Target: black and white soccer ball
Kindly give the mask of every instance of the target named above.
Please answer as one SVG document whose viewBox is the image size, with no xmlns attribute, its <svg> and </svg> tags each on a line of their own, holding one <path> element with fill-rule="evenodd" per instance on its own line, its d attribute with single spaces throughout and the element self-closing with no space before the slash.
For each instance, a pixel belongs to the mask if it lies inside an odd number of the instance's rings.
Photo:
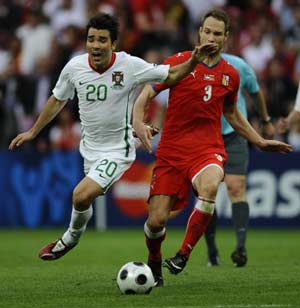
<svg viewBox="0 0 300 308">
<path fill-rule="evenodd" d="M 117 284 L 120 290 L 124 294 L 149 294 L 154 286 L 155 282 L 152 272 L 149 266 L 142 262 L 129 262 L 122 266 L 118 273 L 117 278 Z"/>
</svg>

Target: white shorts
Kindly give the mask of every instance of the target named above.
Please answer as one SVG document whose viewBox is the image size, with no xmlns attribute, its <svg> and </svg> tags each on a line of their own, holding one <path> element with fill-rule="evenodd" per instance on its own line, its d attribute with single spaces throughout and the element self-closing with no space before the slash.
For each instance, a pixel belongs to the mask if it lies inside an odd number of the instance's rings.
<svg viewBox="0 0 300 308">
<path fill-rule="evenodd" d="M 134 151 L 130 153 L 129 157 L 124 157 L 124 154 L 117 153 L 104 153 L 95 161 L 90 161 L 84 158 L 84 171 L 87 177 L 91 178 L 93 180 L 97 183 L 103 188 L 105 192 L 124 174 L 127 169 L 129 169 L 135 159 L 135 153 Z"/>
</svg>

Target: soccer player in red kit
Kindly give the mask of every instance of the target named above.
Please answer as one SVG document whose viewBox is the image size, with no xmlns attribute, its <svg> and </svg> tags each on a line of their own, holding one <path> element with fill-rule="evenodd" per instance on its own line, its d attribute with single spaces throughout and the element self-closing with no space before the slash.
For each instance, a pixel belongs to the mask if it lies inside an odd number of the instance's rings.
<svg viewBox="0 0 300 308">
<path fill-rule="evenodd" d="M 183 243 L 174 257 L 165 260 L 165 265 L 173 275 L 182 271 L 193 249 L 209 223 L 214 211 L 217 189 L 224 176 L 223 166 L 226 159 L 226 155 L 221 132 L 221 118 L 222 112 L 238 133 L 263 150 L 269 151 L 288 152 L 292 149 L 288 144 L 273 140 L 266 140 L 259 136 L 236 107 L 237 93 L 239 86 L 239 76 L 237 71 L 220 56 L 228 34 L 228 17 L 223 11 L 213 10 L 205 15 L 201 26 L 199 30 L 200 44 L 211 43 L 217 44 L 216 51 L 212 51 L 191 73 L 175 85 L 170 87 L 169 101 L 160 142 L 156 151 L 156 162 L 150 187 L 149 208 L 148 218 L 144 226 L 147 247 L 149 251 L 148 264 L 152 270 L 157 286 L 163 286 L 163 280 L 161 270 L 162 259 L 161 252 L 161 244 L 165 237 L 166 231 L 165 226 L 172 210 L 177 210 L 186 206 L 189 195 L 190 183 L 198 198 L 194 208 L 189 218 Z M 146 105 L 158 92 L 167 88 L 167 84 L 156 84 L 152 86 L 146 86 L 135 103 L 133 117 L 133 126 L 138 136 L 151 153 L 151 131 L 143 122 L 144 110 Z M 172 66 L 183 62 L 191 56 L 191 51 L 179 53 L 166 59 L 164 62 Z"/>
</svg>

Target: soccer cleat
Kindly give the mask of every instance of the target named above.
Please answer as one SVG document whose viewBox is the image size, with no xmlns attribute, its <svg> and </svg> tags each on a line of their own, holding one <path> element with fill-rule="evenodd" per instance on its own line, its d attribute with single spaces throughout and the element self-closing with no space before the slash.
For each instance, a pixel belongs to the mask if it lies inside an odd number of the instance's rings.
<svg viewBox="0 0 300 308">
<path fill-rule="evenodd" d="M 161 276 L 154 276 L 155 282 L 154 287 L 163 287 L 164 285 L 163 277 Z"/>
<path fill-rule="evenodd" d="M 169 258 L 165 259 L 165 261 L 163 265 L 165 267 L 169 270 L 170 273 L 176 275 L 182 271 L 186 265 L 186 263 L 188 259 L 186 255 L 186 254 L 183 253 L 179 251 L 174 257 Z"/>
<path fill-rule="evenodd" d="M 247 263 L 247 257 L 246 250 L 243 248 L 238 248 L 238 249 L 234 251 L 231 255 L 231 258 L 233 262 L 236 267 L 242 267 L 246 265 Z"/>
<path fill-rule="evenodd" d="M 216 254 L 210 254 L 208 257 L 208 262 L 207 266 L 210 267 L 215 266 L 219 266 L 220 264 L 220 260 L 218 254 L 219 253 L 214 253 Z"/>
<path fill-rule="evenodd" d="M 162 267 L 161 261 L 159 262 L 157 262 L 149 260 L 148 263 L 148 265 L 151 269 L 155 282 L 155 287 L 163 287 L 164 283 L 162 275 L 162 270 L 161 265 Z"/>
<path fill-rule="evenodd" d="M 71 246 L 67 246 L 62 240 L 63 239 L 58 239 L 55 241 L 50 243 L 41 249 L 38 254 L 39 258 L 46 261 L 50 261 L 58 259 L 63 256 L 69 251 L 77 245 L 77 243 Z"/>
</svg>

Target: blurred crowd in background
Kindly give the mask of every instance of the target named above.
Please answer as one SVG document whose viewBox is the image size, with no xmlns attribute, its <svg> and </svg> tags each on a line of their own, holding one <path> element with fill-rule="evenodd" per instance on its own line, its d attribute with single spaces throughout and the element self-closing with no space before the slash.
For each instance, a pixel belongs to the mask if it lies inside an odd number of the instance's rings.
<svg viewBox="0 0 300 308">
<path fill-rule="evenodd" d="M 9 0 L 0 0 L 0 147 L 5 147 L 16 134 L 30 128 L 36 119 L 52 90 L 62 68 L 72 57 L 85 52 L 85 26 L 90 17 L 100 12 L 118 15 L 120 23 L 120 33 L 118 43 L 118 49 L 141 57 L 150 62 L 161 63 L 165 57 L 182 50 L 188 50 L 198 43 L 198 30 L 203 13 L 212 8 L 222 8 L 230 15 L 231 24 L 230 35 L 226 48 L 227 52 L 243 57 L 255 71 L 266 98 L 269 113 L 277 130 L 275 138 L 291 142 L 296 150 L 300 151 L 300 123 L 295 123 L 288 133 L 283 134 L 277 126 L 279 117 L 285 117 L 294 105 L 300 76 L 300 0 L 212 0 L 208 1 L 196 0 Z M 33 145 L 39 151 L 44 152 L 54 149 L 68 150 L 77 148 L 80 138 L 80 130 L 76 100 L 68 105 L 48 127 L 44 129 Z M 249 103 L 249 121 L 260 132 L 260 125 L 255 108 Z"/>
</svg>

